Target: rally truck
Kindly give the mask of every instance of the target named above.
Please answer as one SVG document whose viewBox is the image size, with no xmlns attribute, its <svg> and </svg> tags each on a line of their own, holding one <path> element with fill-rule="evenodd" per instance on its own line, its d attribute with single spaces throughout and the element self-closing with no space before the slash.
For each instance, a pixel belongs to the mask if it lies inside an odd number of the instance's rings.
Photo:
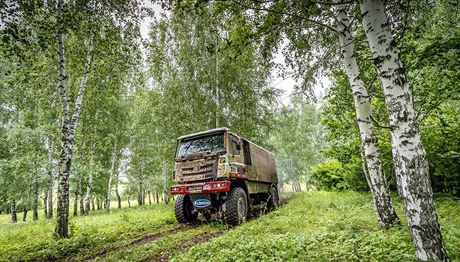
<svg viewBox="0 0 460 262">
<path fill-rule="evenodd" d="M 207 219 L 213 214 L 218 214 L 228 225 L 237 226 L 247 219 L 250 208 L 254 205 L 267 205 L 268 210 L 276 209 L 279 201 L 277 172 L 274 154 L 263 148 L 231 132 L 226 128 L 218 128 L 179 137 L 177 143 L 173 176 L 177 185 L 171 187 L 171 194 L 177 195 L 175 206 L 175 217 L 179 223 L 192 223 L 197 221 L 200 213 Z"/>
</svg>

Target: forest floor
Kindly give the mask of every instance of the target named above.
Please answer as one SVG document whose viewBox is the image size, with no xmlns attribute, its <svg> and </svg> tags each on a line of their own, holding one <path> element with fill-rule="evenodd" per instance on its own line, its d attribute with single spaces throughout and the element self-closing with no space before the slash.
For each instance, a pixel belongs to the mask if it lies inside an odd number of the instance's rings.
<svg viewBox="0 0 460 262">
<path fill-rule="evenodd" d="M 395 201 L 397 212 L 402 221 L 402 226 L 386 230 L 380 229 L 373 212 L 372 200 L 369 194 L 352 192 L 309 192 L 296 195 L 293 199 L 275 211 L 251 220 L 238 227 L 229 228 L 218 221 L 199 225 L 178 225 L 174 218 L 172 205 L 159 204 L 116 209 L 108 213 L 102 210 L 83 217 L 75 217 L 71 219 L 71 229 L 72 237 L 68 239 L 54 240 L 53 235 L 54 222 L 43 220 L 33 222 L 9 224 L 6 216 L 0 216 L 0 261 L 48 260 L 73 261 L 248 261 L 282 261 L 289 260 L 318 261 L 415 261 L 414 250 L 405 222 L 401 201 Z M 460 261 L 460 202 L 451 198 L 436 198 L 437 209 L 441 222 L 443 235 L 451 261 Z"/>
</svg>

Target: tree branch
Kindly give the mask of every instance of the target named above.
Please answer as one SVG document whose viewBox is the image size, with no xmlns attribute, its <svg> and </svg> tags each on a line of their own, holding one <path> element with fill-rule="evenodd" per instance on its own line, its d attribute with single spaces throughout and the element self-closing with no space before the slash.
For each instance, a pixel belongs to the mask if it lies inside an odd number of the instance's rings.
<svg viewBox="0 0 460 262">
<path fill-rule="evenodd" d="M 84 93 L 87 85 L 90 70 L 93 56 L 94 38 L 94 33 L 92 29 L 91 28 L 89 38 L 88 49 L 85 63 L 85 67 L 82 82 L 81 80 L 78 95 L 75 103 L 75 107 L 71 123 L 71 130 L 75 131 L 77 124 L 79 116 L 80 116 Z"/>
<path fill-rule="evenodd" d="M 372 115 L 370 115 L 371 120 L 372 120 L 375 125 L 376 126 L 380 128 L 391 129 L 392 129 L 391 126 L 385 126 L 381 125 L 374 119 Z"/>
<path fill-rule="evenodd" d="M 329 25 L 321 23 L 321 22 L 314 20 L 308 18 L 297 14 L 295 14 L 283 12 L 272 10 L 266 8 L 256 7 L 252 7 L 248 5 L 244 4 L 239 1 L 235 0 L 231 0 L 231 1 L 240 6 L 244 8 L 249 9 L 260 11 L 269 12 L 298 18 L 304 20 L 321 27 L 324 27 L 332 31 L 337 34 L 339 34 L 339 32 L 333 27 Z"/>
</svg>

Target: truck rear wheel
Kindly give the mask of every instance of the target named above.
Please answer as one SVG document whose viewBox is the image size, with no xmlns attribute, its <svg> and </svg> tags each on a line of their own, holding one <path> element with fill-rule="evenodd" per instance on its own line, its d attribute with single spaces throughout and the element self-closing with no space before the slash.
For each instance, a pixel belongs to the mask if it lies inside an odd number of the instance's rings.
<svg viewBox="0 0 460 262">
<path fill-rule="evenodd" d="M 175 205 L 175 214 L 176 220 L 180 223 L 192 223 L 197 221 L 197 217 L 198 215 L 199 214 L 191 212 L 193 211 L 193 205 L 191 200 L 189 196 L 187 195 L 179 195 L 176 200 Z"/>
<path fill-rule="evenodd" d="M 275 209 L 278 208 L 279 202 L 279 197 L 278 192 L 276 188 L 276 187 L 273 186 L 270 188 L 269 195 L 270 193 L 267 205 L 268 210 L 270 210 L 270 211 Z"/>
<path fill-rule="evenodd" d="M 226 223 L 232 226 L 236 226 L 240 224 L 246 220 L 248 212 L 248 205 L 247 196 L 244 190 L 240 187 L 236 187 L 231 190 L 227 196 L 226 202 L 225 215 L 225 219 Z"/>
</svg>

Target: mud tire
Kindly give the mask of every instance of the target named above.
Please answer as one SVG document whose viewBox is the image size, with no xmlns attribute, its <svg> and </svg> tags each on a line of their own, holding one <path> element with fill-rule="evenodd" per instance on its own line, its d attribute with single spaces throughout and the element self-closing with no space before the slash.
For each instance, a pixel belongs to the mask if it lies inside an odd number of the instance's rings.
<svg viewBox="0 0 460 262">
<path fill-rule="evenodd" d="M 279 205 L 279 198 L 278 191 L 275 186 L 272 186 L 269 191 L 269 196 L 267 204 L 267 209 L 270 211 L 275 210 Z"/>
<path fill-rule="evenodd" d="M 176 199 L 175 206 L 174 211 L 175 209 L 175 214 L 176 220 L 180 223 L 194 223 L 197 221 L 198 213 L 192 213 L 193 207 L 192 201 L 188 195 L 179 195 Z"/>
<path fill-rule="evenodd" d="M 228 193 L 226 201 L 226 208 L 224 214 L 226 223 L 231 226 L 236 226 L 244 222 L 248 215 L 248 205 L 247 196 L 244 190 L 239 187 L 235 187 Z"/>
</svg>

